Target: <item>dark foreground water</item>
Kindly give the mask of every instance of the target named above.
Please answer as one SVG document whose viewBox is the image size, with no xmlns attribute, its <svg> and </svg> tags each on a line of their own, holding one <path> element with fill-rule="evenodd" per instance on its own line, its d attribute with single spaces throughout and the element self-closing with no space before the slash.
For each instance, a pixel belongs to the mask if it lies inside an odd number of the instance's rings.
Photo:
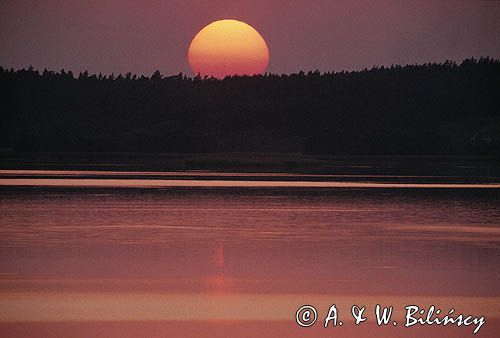
<svg viewBox="0 0 500 338">
<path fill-rule="evenodd" d="M 174 172 L 25 171 L 3 170 L 0 175 L 0 336 L 5 337 L 330 337 L 473 337 L 474 326 L 413 326 L 405 329 L 405 306 L 413 304 L 426 309 L 434 304 L 447 314 L 451 308 L 464 315 L 486 316 L 486 323 L 476 336 L 496 338 L 500 324 L 500 186 L 495 178 L 477 180 L 413 175 L 313 175 L 254 173 Z M 304 304 L 315 305 L 320 316 L 313 328 L 301 328 L 295 321 L 296 310 Z M 374 306 L 394 306 L 393 318 L 387 327 L 376 327 Z M 343 326 L 323 328 L 323 322 L 332 303 L 337 305 Z M 367 321 L 357 327 L 351 314 L 351 305 L 366 306 Z"/>
</svg>

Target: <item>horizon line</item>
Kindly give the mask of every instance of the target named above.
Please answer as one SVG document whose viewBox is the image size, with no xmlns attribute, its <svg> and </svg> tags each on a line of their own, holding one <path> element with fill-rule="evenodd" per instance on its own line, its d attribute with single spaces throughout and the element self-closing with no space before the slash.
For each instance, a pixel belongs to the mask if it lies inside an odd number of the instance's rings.
<svg viewBox="0 0 500 338">
<path fill-rule="evenodd" d="M 164 74 L 157 68 L 150 76 L 145 73 L 131 73 L 133 72 L 120 73 L 110 72 L 112 73 L 95 72 L 91 73 L 87 70 L 75 71 L 63 68 L 59 70 L 54 70 L 46 68 L 41 69 L 31 65 L 20 67 L 11 67 L 0 65 L 0 71 L 7 72 L 17 72 L 28 71 L 43 75 L 48 72 L 51 75 L 73 75 L 74 80 L 80 77 L 94 77 L 111 78 L 115 79 L 119 77 L 133 79 L 150 79 L 157 75 L 162 79 L 172 79 L 172 78 L 212 80 L 221 81 L 225 79 L 232 78 L 274 77 L 275 76 L 281 77 L 286 76 L 302 76 L 315 74 L 320 76 L 342 74 L 355 74 L 370 71 L 378 70 L 397 69 L 411 67 L 442 66 L 460 66 L 467 62 L 473 62 L 477 63 L 482 62 L 500 63 L 500 58 L 491 56 L 482 56 L 478 57 L 467 57 L 459 61 L 450 59 L 446 59 L 442 61 L 432 61 L 421 63 L 406 63 L 386 65 L 372 65 L 371 68 L 366 67 L 356 70 L 337 70 L 333 69 L 326 71 L 321 71 L 318 69 L 304 69 L 289 73 L 280 73 L 266 72 L 252 75 L 240 74 L 229 75 L 221 79 L 211 76 L 201 76 L 200 72 L 197 75 L 180 72 L 176 74 Z"/>
</svg>

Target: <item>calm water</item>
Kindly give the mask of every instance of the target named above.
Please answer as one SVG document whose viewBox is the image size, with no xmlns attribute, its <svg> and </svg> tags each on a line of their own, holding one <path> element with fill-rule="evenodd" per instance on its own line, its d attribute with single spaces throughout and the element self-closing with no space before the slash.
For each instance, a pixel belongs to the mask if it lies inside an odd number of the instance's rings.
<svg viewBox="0 0 500 338">
<path fill-rule="evenodd" d="M 370 312 L 377 303 L 395 306 L 395 318 L 403 321 L 404 305 L 417 304 L 426 307 L 437 303 L 445 311 L 452 307 L 463 313 L 486 316 L 487 322 L 478 335 L 492 338 L 500 327 L 500 186 L 494 179 L 472 182 L 446 177 L 359 175 L 225 174 L 201 172 L 180 173 L 67 171 L 0 171 L 0 333 L 6 337 L 58 337 L 248 337 L 265 336 L 300 337 L 333 335 L 383 337 L 472 337 L 472 328 L 428 327 L 404 329 L 400 327 L 380 328 L 369 325 L 355 327 L 350 316 L 350 305 L 367 305 Z M 343 327 L 321 329 L 319 323 L 312 329 L 301 328 L 294 322 L 295 312 L 301 304 L 316 305 L 322 319 L 333 302 L 337 304 L 346 323 Z"/>
</svg>

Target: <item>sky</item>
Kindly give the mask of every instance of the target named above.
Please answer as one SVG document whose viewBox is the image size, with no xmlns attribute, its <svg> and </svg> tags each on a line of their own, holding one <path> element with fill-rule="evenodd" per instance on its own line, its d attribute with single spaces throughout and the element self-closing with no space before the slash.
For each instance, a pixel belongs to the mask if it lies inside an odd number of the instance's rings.
<svg viewBox="0 0 500 338">
<path fill-rule="evenodd" d="M 277 74 L 313 70 L 327 71 L 356 70 L 382 65 L 439 62 L 449 59 L 459 61 L 465 58 L 485 56 L 500 58 L 500 0 L 406 0 L 402 1 L 308 0 L 94 0 L 1 0 L 0 5 L 0 66 L 20 68 L 32 65 L 38 69 L 58 70 L 62 68 L 76 72 L 87 70 L 91 73 L 131 73 L 151 75 L 156 69 L 167 75 L 182 73 L 191 75 L 187 59 L 187 50 L 192 39 L 199 30 L 212 21 L 230 18 L 247 22 L 259 31 L 269 46 L 271 58 L 268 71 Z"/>
</svg>

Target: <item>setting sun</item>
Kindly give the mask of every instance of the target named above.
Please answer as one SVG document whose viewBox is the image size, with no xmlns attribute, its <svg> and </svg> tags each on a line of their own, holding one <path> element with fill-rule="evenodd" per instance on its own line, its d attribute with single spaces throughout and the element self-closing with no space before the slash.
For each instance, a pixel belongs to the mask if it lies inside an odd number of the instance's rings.
<svg viewBox="0 0 500 338">
<path fill-rule="evenodd" d="M 251 75 L 263 73 L 266 69 L 269 62 L 269 52 L 267 44 L 259 33 L 251 26 L 243 22 L 235 20 L 220 20 L 212 23 L 205 27 L 195 36 L 190 45 L 188 52 L 188 61 L 193 72 L 202 76 L 212 76 L 218 78 L 223 78 L 229 75 Z"/>
</svg>

